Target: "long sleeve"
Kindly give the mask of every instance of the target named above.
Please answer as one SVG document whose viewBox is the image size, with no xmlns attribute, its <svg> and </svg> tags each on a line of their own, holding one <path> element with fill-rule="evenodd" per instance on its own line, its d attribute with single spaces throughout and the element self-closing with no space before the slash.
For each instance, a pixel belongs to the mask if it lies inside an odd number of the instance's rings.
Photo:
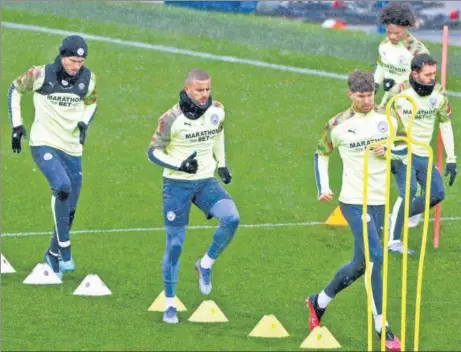
<svg viewBox="0 0 461 352">
<path fill-rule="evenodd" d="M 217 161 L 218 167 L 225 167 L 226 165 L 225 150 L 225 141 L 224 128 L 223 121 L 222 121 L 219 127 L 220 131 L 213 144 L 213 154 L 216 161 Z"/>
<path fill-rule="evenodd" d="M 374 74 L 374 82 L 380 85 L 382 84 L 384 77 L 384 70 L 382 66 L 382 61 L 380 53 L 378 51 L 378 56 L 376 64 L 376 66 Z"/>
<path fill-rule="evenodd" d="M 12 83 L 9 88 L 8 93 L 8 108 L 9 118 L 11 123 L 14 128 L 23 124 L 21 114 L 21 95 L 17 89 L 14 83 Z"/>
<path fill-rule="evenodd" d="M 84 114 L 82 120 L 87 125 L 89 125 L 95 116 L 97 110 L 97 106 L 98 96 L 96 89 L 96 77 L 92 72 L 91 75 L 88 92 L 84 100 Z"/>
<path fill-rule="evenodd" d="M 160 118 L 158 126 L 156 132 L 152 138 L 152 142 L 147 152 L 149 160 L 153 163 L 171 169 L 178 170 L 183 160 L 177 160 L 169 155 L 166 151 L 169 144 L 171 140 L 172 126 L 176 118 L 172 113 L 168 112 Z"/>
<path fill-rule="evenodd" d="M 415 56 L 422 54 L 430 54 L 429 50 L 427 49 L 423 43 L 411 35 L 410 38 L 410 39 L 407 45 L 409 45 L 409 49 L 412 55 Z"/>
<path fill-rule="evenodd" d="M 456 158 L 454 148 L 454 138 L 451 121 L 446 122 L 442 123 L 439 124 L 443 142 L 446 154 L 446 162 L 448 163 L 452 163 L 456 162 Z"/>
<path fill-rule="evenodd" d="M 329 173 L 328 175 L 329 155 L 334 150 L 331 134 L 331 127 L 328 122 L 325 126 L 323 134 L 318 143 L 317 150 L 314 157 L 314 170 L 318 194 L 318 196 L 331 191 L 329 184 Z"/>
<path fill-rule="evenodd" d="M 438 111 L 439 125 L 440 130 L 442 135 L 442 138 L 447 157 L 446 160 L 448 162 L 456 162 L 456 158 L 454 148 L 454 138 L 451 121 L 451 116 L 452 112 L 451 107 L 446 94 L 443 90 L 444 99 Z"/>
<path fill-rule="evenodd" d="M 328 172 L 329 160 L 329 156 L 316 153 L 314 157 L 314 169 L 317 188 L 318 198 L 322 194 L 327 193 L 331 191 L 329 184 L 329 176 Z"/>
<path fill-rule="evenodd" d="M 402 160 L 406 159 L 408 154 L 408 150 L 407 143 L 399 140 L 394 142 L 394 145 L 391 150 L 391 160 Z M 400 116 L 396 110 L 392 108 L 391 111 L 391 115 L 396 124 L 395 131 L 395 137 L 406 137 L 407 133 L 404 125 L 402 120 L 401 120 Z"/>
<path fill-rule="evenodd" d="M 395 107 L 391 107 L 390 111 L 391 117 L 393 120 L 395 124 L 395 137 L 407 137 L 407 132 L 405 126 L 401 117 L 398 111 Z M 399 140 L 394 142 L 395 146 L 402 146 L 402 145 L 406 146 L 407 142 Z M 384 109 L 384 113 L 385 115 L 385 111 Z"/>
<path fill-rule="evenodd" d="M 8 110 L 10 122 L 14 128 L 23 124 L 21 112 L 21 98 L 22 94 L 33 91 L 36 87 L 36 82 L 41 78 L 42 74 L 42 67 L 32 67 L 12 82 L 8 90 Z"/>
<path fill-rule="evenodd" d="M 181 164 L 172 158 L 162 150 L 158 149 L 155 148 L 151 145 L 148 150 L 148 158 L 151 162 L 160 166 L 176 170 L 178 170 Z"/>
</svg>

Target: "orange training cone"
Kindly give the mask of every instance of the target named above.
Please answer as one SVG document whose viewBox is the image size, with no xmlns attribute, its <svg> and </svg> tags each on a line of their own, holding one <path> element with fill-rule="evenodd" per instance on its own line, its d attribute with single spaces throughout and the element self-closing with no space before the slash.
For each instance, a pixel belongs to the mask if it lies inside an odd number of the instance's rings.
<svg viewBox="0 0 461 352">
<path fill-rule="evenodd" d="M 322 23 L 322 27 L 328 29 L 345 29 L 346 27 L 346 23 L 343 21 L 339 19 L 333 19 L 331 18 L 326 20 Z"/>
</svg>

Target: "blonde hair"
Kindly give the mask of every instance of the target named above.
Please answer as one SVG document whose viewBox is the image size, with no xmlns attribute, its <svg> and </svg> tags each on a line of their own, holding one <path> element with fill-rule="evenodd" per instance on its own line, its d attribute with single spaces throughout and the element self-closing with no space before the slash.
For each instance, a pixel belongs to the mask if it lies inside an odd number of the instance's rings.
<svg viewBox="0 0 461 352">
<path fill-rule="evenodd" d="M 197 68 L 195 68 L 188 73 L 185 81 L 185 85 L 187 85 L 193 81 L 196 80 L 201 81 L 205 81 L 211 79 L 210 75 L 205 70 Z"/>
</svg>

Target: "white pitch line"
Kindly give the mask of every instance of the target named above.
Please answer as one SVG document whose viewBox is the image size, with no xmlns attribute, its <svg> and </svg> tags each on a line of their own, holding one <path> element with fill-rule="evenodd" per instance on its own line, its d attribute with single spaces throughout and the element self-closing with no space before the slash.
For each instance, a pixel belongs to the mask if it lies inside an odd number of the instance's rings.
<svg viewBox="0 0 461 352">
<path fill-rule="evenodd" d="M 71 235 L 80 234 L 92 234 L 115 233 L 140 232 L 153 232 L 164 231 L 164 227 L 154 227 L 152 228 L 141 228 L 97 229 L 77 230 L 71 231 Z M 238 228 L 265 228 L 288 227 L 308 227 L 312 226 L 323 225 L 324 222 L 313 221 L 309 222 L 289 223 L 272 223 L 250 224 L 241 224 Z M 39 232 L 27 232 L 5 233 L 1 234 L 2 237 L 25 237 L 30 236 L 51 235 L 51 231 L 41 231 Z M 199 226 L 188 226 L 187 230 L 192 230 L 213 229 L 218 226 L 206 225 L 201 225 Z M 441 222 L 461 221 L 461 217 L 442 217 Z M 430 221 L 434 221 L 433 217 Z"/>
<path fill-rule="evenodd" d="M 149 232 L 164 231 L 164 227 L 154 227 L 152 228 L 137 228 L 115 229 L 109 229 L 79 230 L 71 231 L 71 234 L 88 234 L 111 233 L 141 232 Z M 313 226 L 323 224 L 323 222 L 304 222 L 300 223 L 272 223 L 250 224 L 240 224 L 239 227 L 242 228 L 272 228 L 279 227 L 302 226 Z M 47 235 L 51 235 L 51 231 L 43 231 L 39 232 L 29 232 L 7 233 L 3 233 L 1 237 L 21 237 L 28 236 Z M 218 226 L 206 225 L 201 225 L 197 226 L 189 226 L 186 228 L 192 230 L 213 229 Z"/>
<path fill-rule="evenodd" d="M 262 61 L 213 54 L 204 52 L 200 52 L 161 45 L 150 44 L 136 41 L 131 41 L 108 37 L 89 34 L 39 26 L 8 22 L 2 22 L 3 27 L 8 28 L 66 36 L 76 34 L 81 36 L 87 39 L 121 45 L 157 51 L 190 56 L 219 61 L 243 64 L 260 67 L 303 74 L 346 80 L 348 75 L 307 68 L 301 68 L 292 66 L 270 63 Z M 456 97 L 461 98 L 461 92 L 448 91 L 447 94 Z"/>
</svg>

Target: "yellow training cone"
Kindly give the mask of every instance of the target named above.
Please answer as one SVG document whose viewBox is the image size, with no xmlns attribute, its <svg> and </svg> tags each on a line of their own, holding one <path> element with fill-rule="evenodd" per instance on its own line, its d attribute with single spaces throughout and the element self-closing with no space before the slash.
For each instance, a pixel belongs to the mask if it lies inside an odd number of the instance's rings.
<svg viewBox="0 0 461 352">
<path fill-rule="evenodd" d="M 208 322 L 212 323 L 219 322 L 228 322 L 227 318 L 213 300 L 205 300 L 200 305 L 190 317 L 188 320 L 192 322 Z"/>
<path fill-rule="evenodd" d="M 263 317 L 257 324 L 248 336 L 256 337 L 277 338 L 288 337 L 289 335 L 287 331 L 280 322 L 274 315 L 264 315 Z"/>
<path fill-rule="evenodd" d="M 164 312 L 165 308 L 165 293 L 163 290 L 157 297 L 151 305 L 147 311 L 151 311 Z M 187 311 L 187 309 L 185 306 L 178 297 L 175 297 L 177 311 Z"/>
<path fill-rule="evenodd" d="M 343 215 L 339 206 L 337 206 L 334 211 L 333 211 L 325 222 L 326 225 L 335 226 L 348 226 L 348 224 L 346 220 Z"/>
<path fill-rule="evenodd" d="M 303 342 L 299 348 L 314 349 L 327 349 L 340 348 L 341 346 L 329 330 L 324 326 L 322 327 L 316 327 L 307 337 Z"/>
</svg>

